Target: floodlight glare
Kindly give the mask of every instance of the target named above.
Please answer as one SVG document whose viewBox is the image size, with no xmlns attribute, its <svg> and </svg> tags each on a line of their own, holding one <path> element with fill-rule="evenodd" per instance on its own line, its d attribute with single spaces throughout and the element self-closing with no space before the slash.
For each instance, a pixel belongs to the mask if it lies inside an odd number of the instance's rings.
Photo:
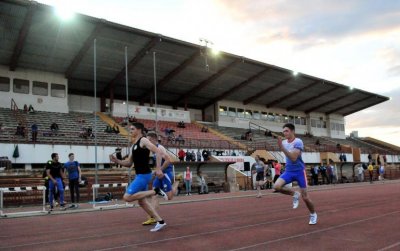
<svg viewBox="0 0 400 251">
<path fill-rule="evenodd" d="M 74 16 L 74 12 L 68 5 L 65 5 L 61 6 L 57 6 L 55 7 L 55 11 L 56 15 L 60 17 L 62 20 L 67 21 L 73 18 Z"/>
<path fill-rule="evenodd" d="M 221 52 L 216 48 L 212 48 L 211 50 L 213 55 L 215 55 L 215 56 L 219 54 Z"/>
<path fill-rule="evenodd" d="M 298 72 L 297 71 L 293 71 L 293 75 L 296 76 L 298 75 Z"/>
</svg>

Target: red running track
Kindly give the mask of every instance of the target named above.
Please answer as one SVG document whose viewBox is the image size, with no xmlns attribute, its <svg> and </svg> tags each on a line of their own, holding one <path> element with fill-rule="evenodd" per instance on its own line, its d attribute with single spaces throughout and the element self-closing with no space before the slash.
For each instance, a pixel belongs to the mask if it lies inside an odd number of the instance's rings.
<svg viewBox="0 0 400 251">
<path fill-rule="evenodd" d="M 311 191 L 310 195 L 315 204 L 319 217 L 318 225 L 308 226 L 308 212 L 303 202 L 297 210 L 291 209 L 291 197 L 279 194 L 268 193 L 264 198 L 246 197 L 165 205 L 161 206 L 160 212 L 168 224 L 166 228 L 156 233 L 149 232 L 150 226 L 142 226 L 141 223 L 146 217 L 142 210 L 137 208 L 20 218 L 0 219 L 0 250 L 182 250 L 342 250 L 400 250 L 400 181 L 371 184 L 364 183 L 364 185 L 327 187 Z"/>
</svg>

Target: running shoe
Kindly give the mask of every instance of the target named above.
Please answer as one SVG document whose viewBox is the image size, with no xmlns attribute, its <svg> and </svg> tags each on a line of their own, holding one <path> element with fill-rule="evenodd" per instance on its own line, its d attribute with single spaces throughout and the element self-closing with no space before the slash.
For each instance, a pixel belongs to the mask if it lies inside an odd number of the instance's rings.
<svg viewBox="0 0 400 251">
<path fill-rule="evenodd" d="M 309 225 L 313 225 L 317 224 L 317 220 L 318 216 L 317 218 L 317 213 L 312 213 L 314 214 L 310 214 L 310 216 Z"/>
<path fill-rule="evenodd" d="M 155 227 L 149 231 L 154 232 L 156 232 L 160 230 L 166 226 L 168 224 L 164 223 L 163 224 L 157 223 Z"/>
<path fill-rule="evenodd" d="M 159 188 L 155 188 L 154 190 L 156 194 L 161 196 L 166 200 L 168 200 L 168 196 L 163 190 Z"/>
<path fill-rule="evenodd" d="M 293 196 L 293 209 L 294 209 L 298 208 L 299 204 L 299 201 L 300 193 L 296 191 Z"/>
<path fill-rule="evenodd" d="M 157 221 L 153 218 L 152 217 L 150 218 L 146 221 L 141 224 L 143 225 L 152 225 L 157 223 Z"/>
</svg>

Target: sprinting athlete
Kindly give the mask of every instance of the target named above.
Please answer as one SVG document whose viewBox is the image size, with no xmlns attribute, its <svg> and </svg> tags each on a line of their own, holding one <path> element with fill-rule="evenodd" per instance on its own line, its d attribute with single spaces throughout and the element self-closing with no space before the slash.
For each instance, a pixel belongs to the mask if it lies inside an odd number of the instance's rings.
<svg viewBox="0 0 400 251">
<path fill-rule="evenodd" d="M 283 133 L 286 140 L 282 141 L 282 140 L 279 136 L 278 141 L 278 145 L 281 151 L 285 154 L 286 158 L 286 166 L 285 171 L 277 180 L 274 185 L 274 189 L 279 192 L 284 194 L 293 196 L 293 208 L 296 209 L 299 205 L 299 197 L 301 192 L 302 198 L 310 212 L 310 217 L 309 224 L 313 225 L 317 223 L 317 215 L 315 211 L 314 206 L 307 193 L 307 183 L 305 169 L 305 165 L 302 159 L 301 154 L 304 148 L 303 143 L 301 139 L 295 137 L 295 126 L 290 123 L 283 125 Z M 284 186 L 292 182 L 296 180 L 300 188 L 300 193 Z"/>
<path fill-rule="evenodd" d="M 173 167 L 172 162 L 170 157 L 167 153 L 165 148 L 160 144 L 158 142 L 158 138 L 156 132 L 150 132 L 146 134 L 150 142 L 157 146 L 158 150 L 163 153 L 161 164 L 161 169 L 164 174 L 162 178 L 155 177 L 153 183 L 153 188 L 159 188 L 167 194 L 168 200 L 172 200 L 173 197 L 176 192 L 179 181 L 174 182 Z M 152 196 L 151 200 L 151 204 L 157 211 L 159 207 L 159 201 L 156 196 Z M 157 223 L 156 219 L 155 219 L 150 216 L 148 220 L 142 223 L 144 225 L 148 225 Z M 152 158 L 156 159 L 156 154 L 154 154 Z"/>
<path fill-rule="evenodd" d="M 149 231 L 155 232 L 160 230 L 167 225 L 146 198 L 150 197 L 157 194 L 167 198 L 167 196 L 161 189 L 157 188 L 153 190 L 148 190 L 148 184 L 152 178 L 152 172 L 148 164 L 149 156 L 151 151 L 157 154 L 156 159 L 156 166 L 155 173 L 157 177 L 162 178 L 164 175 L 161 169 L 161 161 L 163 154 L 159 149 L 146 138 L 143 133 L 144 129 L 144 124 L 135 122 L 130 126 L 130 130 L 132 139 L 132 150 L 127 160 L 119 160 L 114 155 L 110 155 L 110 160 L 122 166 L 131 167 L 133 162 L 136 173 L 136 176 L 133 182 L 128 186 L 123 198 L 126 202 L 132 202 L 138 200 L 139 204 L 147 214 L 152 216 L 157 222 L 156 226 Z"/>
</svg>

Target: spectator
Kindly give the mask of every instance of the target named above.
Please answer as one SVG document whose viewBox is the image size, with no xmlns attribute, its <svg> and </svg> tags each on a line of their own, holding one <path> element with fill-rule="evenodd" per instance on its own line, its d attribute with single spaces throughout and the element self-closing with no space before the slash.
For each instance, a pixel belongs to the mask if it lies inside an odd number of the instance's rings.
<svg viewBox="0 0 400 251">
<path fill-rule="evenodd" d="M 373 170 L 374 168 L 372 163 L 370 162 L 368 166 L 368 170 L 370 179 L 370 183 L 373 183 Z"/>
<path fill-rule="evenodd" d="M 185 160 L 188 162 L 191 161 L 192 157 L 191 158 L 191 154 L 189 150 L 189 148 L 186 152 L 185 156 L 186 156 Z"/>
<path fill-rule="evenodd" d="M 23 137 L 25 137 L 25 127 L 21 125 L 23 124 L 19 123 L 18 124 L 16 130 L 16 131 L 15 135 L 19 135 Z"/>
<path fill-rule="evenodd" d="M 190 168 L 191 167 L 187 166 L 186 170 L 183 174 L 183 176 L 185 184 L 187 196 L 191 195 L 191 191 L 192 175 L 192 171 L 191 173 Z"/>
<path fill-rule="evenodd" d="M 107 133 L 112 133 L 113 131 L 112 127 L 109 125 L 107 125 L 105 130 L 103 131 Z"/>
<path fill-rule="evenodd" d="M 192 162 L 196 161 L 196 152 L 195 154 L 194 150 L 192 150 L 191 155 L 191 161 L 194 161 Z"/>
<path fill-rule="evenodd" d="M 178 157 L 181 163 L 182 161 L 183 163 L 186 153 L 185 155 L 185 151 L 182 149 L 180 149 L 178 153 Z"/>
<path fill-rule="evenodd" d="M 208 131 L 208 127 L 204 126 L 203 126 L 201 130 L 201 132 L 203 132 L 207 133 Z"/>
<path fill-rule="evenodd" d="M 50 127 L 52 134 L 57 135 L 59 130 L 59 127 L 57 123 L 53 122 Z"/>
<path fill-rule="evenodd" d="M 232 154 L 232 156 L 237 156 L 235 151 L 233 151 Z"/>
<path fill-rule="evenodd" d="M 31 125 L 32 137 L 32 141 L 35 142 L 37 141 L 38 127 L 36 123 L 35 122 Z"/>
<path fill-rule="evenodd" d="M 386 155 L 384 155 L 382 156 L 383 160 L 383 164 L 386 164 L 387 163 L 387 159 Z"/>
<path fill-rule="evenodd" d="M 203 173 L 202 175 L 202 171 L 200 171 L 199 170 L 197 179 L 200 187 L 200 191 L 199 194 L 208 194 L 208 187 L 205 179 Z"/>
<path fill-rule="evenodd" d="M 379 153 L 377 156 L 377 163 L 379 167 L 381 165 L 381 161 Z"/>
<path fill-rule="evenodd" d="M 319 168 L 321 175 L 322 180 L 322 184 L 325 184 L 325 182 L 328 183 L 327 170 L 327 168 L 323 165 L 322 164 Z"/>
<path fill-rule="evenodd" d="M 200 150 L 198 149 L 197 153 L 196 151 L 197 161 L 200 162 L 201 162 L 201 156 L 202 158 Z"/>
<path fill-rule="evenodd" d="M 315 143 L 315 145 L 320 146 L 321 144 L 320 145 L 320 140 L 318 138 Z"/>
<path fill-rule="evenodd" d="M 279 177 L 280 177 L 281 169 L 281 164 L 276 160 L 274 160 L 273 163 L 275 174 L 273 180 L 274 184 Z"/>
<path fill-rule="evenodd" d="M 253 135 L 251 129 L 249 129 L 245 134 L 245 139 L 249 141 L 252 141 L 252 137 Z"/>
<path fill-rule="evenodd" d="M 339 152 L 342 148 L 341 149 L 341 144 L 337 143 L 336 147 L 338 151 L 339 149 Z"/>
<path fill-rule="evenodd" d="M 69 185 L 71 202 L 72 202 L 71 208 L 77 208 L 79 204 L 74 204 L 76 203 L 74 202 L 79 203 L 80 197 L 79 188 L 79 184 L 81 180 L 81 171 L 79 162 L 74 160 L 74 155 L 75 154 L 71 153 L 67 156 L 69 157 L 69 161 L 64 164 L 64 168 L 68 173 Z M 75 194 L 76 196 L 76 201 L 75 198 Z"/>
<path fill-rule="evenodd" d="M 385 168 L 384 165 L 380 165 L 379 170 L 379 180 L 383 181 L 384 179 Z"/>
<path fill-rule="evenodd" d="M 65 209 L 64 198 L 64 192 L 63 179 L 65 179 L 64 169 L 59 161 L 59 157 L 57 153 L 52 153 L 51 157 L 52 161 L 47 162 L 46 167 L 46 173 L 50 180 L 49 181 L 49 190 L 50 190 L 49 194 L 50 210 L 51 212 L 53 209 L 53 196 L 55 192 L 56 188 L 57 189 L 59 193 L 60 205 L 60 209 L 64 210 Z"/>
<path fill-rule="evenodd" d="M 368 161 L 369 163 L 372 162 L 372 156 L 369 152 L 368 157 Z"/>
<path fill-rule="evenodd" d="M 28 110 L 29 113 L 35 113 L 35 111 L 32 105 L 30 103 Z"/>
<path fill-rule="evenodd" d="M 318 178 L 319 180 L 319 166 L 317 165 L 313 168 L 314 170 L 314 175 L 313 177 L 314 185 L 318 185 L 319 183 Z"/>
<path fill-rule="evenodd" d="M 129 122 L 132 123 L 137 122 L 137 120 L 134 115 L 133 118 L 131 115 L 129 118 Z"/>
<path fill-rule="evenodd" d="M 266 135 L 264 136 L 271 137 L 272 137 L 272 132 L 270 130 L 266 130 L 264 134 Z"/>
<path fill-rule="evenodd" d="M 205 148 L 202 152 L 202 156 L 204 161 L 208 161 L 209 159 L 209 155 L 210 155 L 208 151 L 209 150 L 205 150 Z"/>
<path fill-rule="evenodd" d="M 88 127 L 87 130 L 87 137 L 95 138 L 93 137 L 95 137 L 93 133 L 92 127 Z"/>
<path fill-rule="evenodd" d="M 358 165 L 357 171 L 358 175 L 358 181 L 361 182 L 364 180 L 364 170 L 362 165 L 360 165 L 362 164 Z"/>
<path fill-rule="evenodd" d="M 4 131 L 3 123 L 0 123 L 0 132 Z"/>
<path fill-rule="evenodd" d="M 119 160 L 120 160 L 124 159 L 122 157 L 122 149 L 119 147 L 118 146 L 115 150 L 116 154 L 116 158 Z M 117 167 L 122 168 L 122 166 L 118 164 L 117 163 Z"/>
<path fill-rule="evenodd" d="M 180 128 L 185 128 L 185 123 L 183 121 L 179 121 L 181 122 L 178 122 L 177 127 Z"/>
<path fill-rule="evenodd" d="M 180 133 L 177 138 L 176 137 L 175 141 L 180 144 L 185 144 L 185 141 L 182 135 Z"/>
<path fill-rule="evenodd" d="M 112 130 L 114 133 L 119 134 L 120 133 L 119 126 L 116 124 L 114 124 Z"/>
<path fill-rule="evenodd" d="M 26 113 L 28 113 L 28 108 L 27 104 L 24 104 L 23 111 Z"/>
</svg>

